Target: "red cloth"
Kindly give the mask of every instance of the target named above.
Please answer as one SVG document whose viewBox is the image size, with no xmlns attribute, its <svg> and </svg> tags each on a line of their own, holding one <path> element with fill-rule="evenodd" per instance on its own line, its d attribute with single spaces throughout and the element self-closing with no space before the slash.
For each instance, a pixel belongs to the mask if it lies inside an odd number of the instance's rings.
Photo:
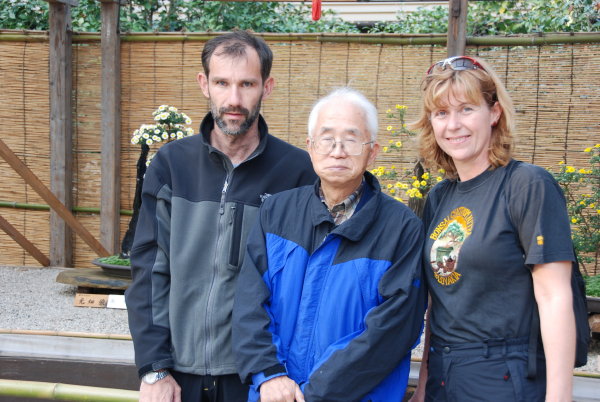
<svg viewBox="0 0 600 402">
<path fill-rule="evenodd" d="M 321 17 L 321 0 L 312 0 L 312 18 L 314 21 L 318 21 Z"/>
</svg>

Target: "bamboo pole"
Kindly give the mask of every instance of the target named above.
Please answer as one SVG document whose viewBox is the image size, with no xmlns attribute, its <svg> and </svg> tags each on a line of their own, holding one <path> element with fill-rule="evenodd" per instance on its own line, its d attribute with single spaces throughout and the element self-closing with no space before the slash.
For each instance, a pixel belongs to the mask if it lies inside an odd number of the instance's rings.
<svg viewBox="0 0 600 402">
<path fill-rule="evenodd" d="M 335 34 L 274 34 L 257 34 L 268 41 L 343 42 L 400 45 L 446 45 L 446 34 L 409 35 L 395 34 L 349 34 L 345 35 Z M 495 36 L 467 37 L 467 46 L 537 46 L 555 44 L 600 43 L 600 31 L 590 33 L 554 33 L 510 36 Z M 120 35 L 121 42 L 161 42 L 206 41 L 220 33 L 205 33 L 199 32 L 183 33 L 177 32 L 175 33 L 133 33 Z M 0 41 L 27 42 L 48 42 L 48 36 L 47 31 L 28 31 L 0 30 Z M 91 42 L 99 42 L 101 38 L 100 33 L 73 33 L 73 43 Z"/>
<path fill-rule="evenodd" d="M 117 340 L 123 340 L 130 341 L 132 340 L 131 335 L 121 334 L 86 333 L 82 332 L 59 331 L 39 330 L 8 329 L 4 329 L 0 328 L 0 334 L 21 335 L 30 335 L 53 336 L 61 337 L 82 338 L 100 339 Z"/>
<path fill-rule="evenodd" d="M 0 379 L 0 395 L 15 397 L 19 397 L 45 399 L 60 400 L 101 402 L 134 402 L 138 401 L 139 395 L 138 391 L 74 385 L 68 384 Z"/>
<path fill-rule="evenodd" d="M 10 208 L 30 210 L 47 211 L 51 209 L 49 205 L 43 204 L 22 203 L 9 201 L 0 201 L 0 208 Z M 85 213 L 98 214 L 100 213 L 100 207 L 83 207 L 75 206 L 71 208 L 73 212 Z M 130 216 L 133 214 L 133 210 L 124 209 L 120 209 L 119 212 L 121 215 Z"/>
</svg>

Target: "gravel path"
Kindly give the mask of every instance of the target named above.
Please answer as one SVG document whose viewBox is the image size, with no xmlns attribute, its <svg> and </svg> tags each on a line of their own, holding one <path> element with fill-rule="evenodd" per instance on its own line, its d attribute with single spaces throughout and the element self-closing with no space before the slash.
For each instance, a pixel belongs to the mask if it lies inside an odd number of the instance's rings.
<svg viewBox="0 0 600 402">
<path fill-rule="evenodd" d="M 64 269 L 56 268 L 49 268 L 0 266 L 0 329 L 37 330 L 67 332 L 75 332 L 129 335 L 128 323 L 126 310 L 102 308 L 74 307 L 76 287 L 56 282 L 56 277 Z"/>
<path fill-rule="evenodd" d="M 74 306 L 76 287 L 56 282 L 56 276 L 64 269 L 56 268 L 49 268 L 0 266 L 0 329 L 35 330 L 129 335 L 127 311 L 118 309 L 79 307 Z M 583 372 L 600 374 L 600 339 L 594 339 L 591 346 L 587 365 L 575 370 Z M 421 358 L 422 344 L 413 351 L 413 357 Z"/>
</svg>

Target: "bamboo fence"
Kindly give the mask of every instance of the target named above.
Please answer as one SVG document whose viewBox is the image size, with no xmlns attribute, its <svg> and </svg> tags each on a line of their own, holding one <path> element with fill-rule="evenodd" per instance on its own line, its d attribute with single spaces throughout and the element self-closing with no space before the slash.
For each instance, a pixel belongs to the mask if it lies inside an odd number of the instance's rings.
<svg viewBox="0 0 600 402">
<path fill-rule="evenodd" d="M 385 115 L 398 104 L 407 106 L 407 122 L 416 119 L 419 106 L 419 85 L 425 71 L 432 63 L 445 57 L 445 38 L 438 35 L 303 35 L 264 35 L 275 55 L 272 74 L 277 82 L 274 92 L 263 104 L 262 112 L 268 122 L 271 133 L 297 146 L 304 147 L 308 114 L 313 103 L 335 86 L 350 85 L 362 91 L 378 108 L 380 116 L 379 142 L 385 146 L 392 138 L 385 127 L 396 123 Z M 498 71 L 514 100 L 517 110 L 517 159 L 555 169 L 560 160 L 581 168 L 587 161 L 583 149 L 600 141 L 600 34 L 535 36 L 505 38 L 469 38 L 466 54 L 482 56 Z M 191 116 L 195 131 L 209 106 L 198 87 L 196 76 L 201 69 L 200 55 L 205 41 L 215 35 L 206 33 L 123 35 L 121 46 L 121 209 L 131 209 L 135 187 L 135 167 L 140 148 L 130 143 L 131 133 L 142 124 L 152 122 L 152 111 L 162 104 L 172 105 Z M 0 86 L 7 105 L 1 110 L 0 136 L 45 184 L 49 185 L 49 98 L 47 33 L 0 31 Z M 77 217 L 89 231 L 99 237 L 101 101 L 101 53 L 99 35 L 83 34 L 73 38 L 73 112 L 74 202 Z M 42 199 L 1 159 L 0 213 L 44 253 L 49 251 L 49 216 Z M 0 265 L 40 265 L 28 255 L 7 235 L 0 233 Z M 416 157 L 415 142 L 402 137 L 405 146 L 398 152 L 382 153 L 376 162 L 377 166 L 411 167 Z M 95 254 L 81 239 L 74 237 L 74 266 L 90 267 Z M 124 213 L 121 217 L 121 237 L 125 232 L 130 216 Z M 593 273 L 600 273 L 597 262 Z"/>
</svg>

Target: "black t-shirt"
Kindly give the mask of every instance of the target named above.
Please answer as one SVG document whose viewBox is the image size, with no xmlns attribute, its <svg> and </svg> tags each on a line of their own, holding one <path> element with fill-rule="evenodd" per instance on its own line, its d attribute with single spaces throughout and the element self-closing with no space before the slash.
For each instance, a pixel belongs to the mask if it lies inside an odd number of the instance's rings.
<svg viewBox="0 0 600 402">
<path fill-rule="evenodd" d="M 433 338 L 439 342 L 448 343 L 480 342 L 486 339 L 523 337 L 528 335 L 534 299 L 531 274 L 532 265 L 573 259 L 569 220 L 562 191 L 551 175 L 542 168 L 513 160 L 507 166 L 487 171 L 468 181 L 445 180 L 437 185 L 429 194 L 423 218 L 427 234 L 424 252 L 425 272 L 432 298 L 431 328 Z"/>
</svg>

